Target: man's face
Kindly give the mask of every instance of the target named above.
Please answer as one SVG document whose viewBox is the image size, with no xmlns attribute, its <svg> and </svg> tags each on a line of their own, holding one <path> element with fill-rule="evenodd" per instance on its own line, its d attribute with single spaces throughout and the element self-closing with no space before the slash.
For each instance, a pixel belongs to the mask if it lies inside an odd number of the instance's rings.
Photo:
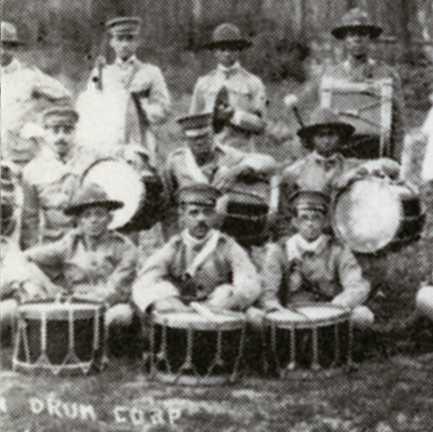
<svg viewBox="0 0 433 432">
<path fill-rule="evenodd" d="M 240 55 L 240 50 L 232 46 L 228 45 L 229 46 L 222 46 L 216 49 L 215 50 L 215 56 L 218 62 L 222 65 L 226 67 L 230 67 L 234 65 L 239 59 Z"/>
<path fill-rule="evenodd" d="M 198 239 L 202 239 L 206 237 L 210 230 L 216 223 L 216 212 L 214 208 L 209 206 L 205 206 L 192 204 L 186 204 L 184 208 L 181 210 L 181 214 L 182 220 L 184 226 L 188 231 L 191 236 Z"/>
<path fill-rule="evenodd" d="M 58 156 L 62 157 L 67 156 L 71 149 L 74 143 L 75 133 L 75 126 L 71 125 L 53 125 L 55 126 L 46 127 L 45 140 L 48 145 Z"/>
<path fill-rule="evenodd" d="M 92 206 L 83 210 L 79 217 L 79 224 L 85 236 L 96 238 L 106 233 L 108 229 L 108 225 L 111 223 L 112 217 L 108 209 L 104 207 L 100 206 Z"/>
<path fill-rule="evenodd" d="M 315 241 L 323 232 L 326 225 L 327 219 L 324 213 L 316 210 L 298 210 L 296 215 L 294 219 L 294 225 L 298 232 L 306 241 L 311 242 Z"/>
<path fill-rule="evenodd" d="M 5 43 L 0 43 L 0 62 L 1 66 L 6 66 L 11 63 L 14 57 L 16 52 L 16 48 L 12 45 Z"/>
<path fill-rule="evenodd" d="M 195 137 L 188 137 L 187 139 L 188 145 L 191 151 L 195 157 L 198 161 L 205 159 L 213 152 L 214 144 L 212 132 L 204 135 Z"/>
<path fill-rule="evenodd" d="M 368 56 L 371 39 L 369 33 L 361 30 L 349 30 L 346 35 L 344 39 L 344 43 L 347 53 L 351 56 L 355 58 L 360 60 L 364 59 Z"/>
<path fill-rule="evenodd" d="M 138 35 L 129 34 L 125 34 L 117 35 L 115 34 L 111 36 L 110 45 L 115 53 L 116 57 L 124 61 L 128 60 L 132 56 L 136 53 L 139 43 L 138 39 Z"/>
<path fill-rule="evenodd" d="M 340 144 L 340 137 L 338 133 L 334 130 L 330 128 L 320 128 L 314 135 L 312 138 L 314 149 L 320 154 L 326 157 L 331 155 L 335 153 L 338 149 Z"/>
</svg>

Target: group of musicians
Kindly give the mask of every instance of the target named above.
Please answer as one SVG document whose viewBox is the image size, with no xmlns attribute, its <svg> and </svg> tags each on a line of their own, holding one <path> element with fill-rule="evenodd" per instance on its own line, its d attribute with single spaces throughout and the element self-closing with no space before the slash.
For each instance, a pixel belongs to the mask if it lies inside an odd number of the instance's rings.
<svg viewBox="0 0 433 432">
<path fill-rule="evenodd" d="M 259 327 L 266 313 L 288 307 L 295 301 L 328 302 L 351 309 L 354 326 L 363 329 L 372 327 L 374 314 L 365 304 L 372 288 L 352 251 L 329 233 L 329 211 L 333 193 L 355 179 L 365 176 L 399 178 L 402 140 L 395 131 L 401 127 L 403 106 L 399 78 L 391 68 L 369 57 L 370 43 L 382 32 L 361 9 L 350 10 L 332 32 L 336 39 L 344 40 L 348 58 L 334 69 L 324 71 L 319 81 L 339 77 L 355 81 L 386 76 L 393 78 L 395 121 L 390 157 L 366 160 L 342 156 L 341 149 L 349 143 L 356 131 L 329 109 L 319 108 L 313 112 L 310 123 L 299 128 L 298 136 L 310 153 L 294 163 L 285 163 L 255 151 L 255 143 L 265 132 L 267 99 L 263 82 L 240 65 L 240 53 L 251 45 L 236 26 L 226 23 L 217 27 L 207 48 L 213 50 L 218 63 L 217 68 L 199 79 L 194 89 L 190 113 L 178 120 L 186 143 L 169 154 L 161 167 L 155 165 L 158 155 L 151 126 L 168 120 L 171 104 L 169 92 L 160 68 L 137 60 L 136 51 L 140 43 L 140 18 L 118 17 L 106 22 L 109 44 L 115 54 L 115 62 L 108 66 L 100 59 L 89 80 L 87 91 L 112 95 L 114 101 L 121 101 L 121 92 L 131 96 L 120 109 L 124 115 L 113 118 L 109 108 L 98 112 L 102 135 L 111 142 L 82 142 L 84 135 L 77 139 L 76 132 L 88 119 L 81 119 L 81 111 L 70 104 L 71 93 L 58 82 L 35 68 L 24 65 L 16 58 L 16 52 L 22 44 L 14 24 L 1 22 L 2 123 L 0 319 L 2 330 L 13 326 L 20 303 L 68 294 L 105 303 L 107 326 L 129 326 L 135 313 L 144 318 L 152 311 L 190 311 L 190 301 L 198 302 L 211 311 L 232 310 L 245 312 L 252 327 Z M 95 184 L 82 184 L 79 177 L 89 160 L 115 154 L 137 166 L 159 171 L 163 184 L 157 220 L 162 224 L 167 243 L 141 263 L 135 239 L 109 229 L 113 213 L 125 204 L 110 197 L 106 190 Z M 269 218 L 277 227 L 274 241 L 264 244 L 261 263 L 253 263 L 251 249 L 220 230 L 220 214 L 228 204 L 224 194 L 242 177 L 267 178 L 271 184 Z M 425 285 L 417 294 L 417 313 L 426 315 L 433 320 L 433 288 Z M 43 114 L 32 112 L 32 100 L 44 97 L 52 104 Z M 317 91 L 311 86 L 298 96 L 290 95 L 285 99 L 287 107 L 299 103 L 305 94 Z M 135 107 L 134 116 L 130 110 L 129 102 Z"/>
</svg>

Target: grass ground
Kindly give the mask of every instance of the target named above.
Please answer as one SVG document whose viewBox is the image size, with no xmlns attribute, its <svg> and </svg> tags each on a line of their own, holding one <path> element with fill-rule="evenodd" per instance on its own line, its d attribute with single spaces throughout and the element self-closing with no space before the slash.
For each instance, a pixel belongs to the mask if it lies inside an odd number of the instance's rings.
<svg viewBox="0 0 433 432">
<path fill-rule="evenodd" d="M 402 334 L 383 341 L 384 349 L 372 348 L 368 360 L 362 363 L 357 371 L 324 381 L 306 382 L 248 378 L 232 387 L 208 388 L 168 387 L 149 380 L 143 372 L 139 361 L 122 358 L 112 360 L 109 369 L 99 374 L 84 378 L 57 378 L 49 376 L 29 376 L 11 372 L 11 349 L 1 351 L 2 362 L 0 396 L 0 432 L 7 432 L 116 432 L 156 431 L 257 432 L 273 431 L 308 432 L 429 432 L 433 430 L 433 360 L 427 358 L 422 369 L 422 355 L 432 343 L 423 337 L 431 338 L 431 332 L 427 336 Z M 384 279 L 376 282 L 378 295 L 370 302 L 380 324 L 406 316 L 411 312 L 416 289 L 432 268 L 428 258 L 431 247 L 433 220 L 433 192 L 431 187 L 423 187 L 423 197 L 428 213 L 425 235 L 422 240 L 400 252 L 389 256 L 379 264 L 384 271 Z M 178 145 L 178 130 L 173 118 L 187 111 L 189 100 L 187 94 L 197 74 L 187 69 L 169 69 L 165 72 L 173 92 L 174 114 L 168 125 L 159 131 L 166 152 Z M 270 105 L 270 119 L 287 123 L 292 134 L 295 130 L 294 119 L 284 113 L 281 100 L 293 83 L 269 84 Z M 74 403 L 95 407 L 95 417 L 89 415 L 86 421 L 67 419 L 62 405 L 49 404 L 48 400 L 61 401 L 72 412 Z M 290 138 L 280 143 L 267 143 L 262 149 L 280 158 L 292 153 L 294 144 Z M 423 116 L 423 109 L 413 103 L 408 116 L 410 126 L 419 125 Z M 77 91 L 82 87 L 80 74 L 62 78 Z M 174 424 L 169 424 L 169 415 L 181 414 Z M 164 417 L 159 424 L 153 424 L 160 413 Z M 411 358 L 419 359 L 421 363 L 411 363 Z M 33 413 L 30 404 L 31 397 L 34 411 L 39 413 Z M 402 361 L 390 361 L 389 356 Z"/>
</svg>

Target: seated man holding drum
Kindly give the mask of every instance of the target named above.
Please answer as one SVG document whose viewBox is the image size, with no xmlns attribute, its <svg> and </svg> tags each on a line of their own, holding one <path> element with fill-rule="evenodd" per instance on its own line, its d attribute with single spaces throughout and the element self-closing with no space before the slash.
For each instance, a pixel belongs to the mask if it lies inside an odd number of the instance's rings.
<svg viewBox="0 0 433 432">
<path fill-rule="evenodd" d="M 264 286 L 264 292 L 259 302 L 263 309 L 268 312 L 286 307 L 290 308 L 292 303 L 301 302 L 327 302 L 350 309 L 352 313 L 351 319 L 355 327 L 363 329 L 371 327 L 374 320 L 374 315 L 363 303 L 367 300 L 370 290 L 370 283 L 363 278 L 361 269 L 352 252 L 324 232 L 328 222 L 327 213 L 329 198 L 320 192 L 310 191 L 298 191 L 291 199 L 294 218 L 293 222 L 298 232 L 294 235 L 285 239 L 279 244 L 273 244 L 269 245 L 262 272 L 262 278 Z"/>
<path fill-rule="evenodd" d="M 178 209 L 180 221 L 184 228 L 181 233 L 172 237 L 168 243 L 150 257 L 145 264 L 142 272 L 133 286 L 133 301 L 140 311 L 144 314 L 152 310 L 160 312 L 171 311 L 190 311 L 189 302 L 195 302 L 202 306 L 201 311 L 208 308 L 238 310 L 246 310 L 260 295 L 261 289 L 258 275 L 246 252 L 230 237 L 214 228 L 216 219 L 215 207 L 219 193 L 217 189 L 205 183 L 194 183 L 182 188 L 178 194 Z"/>
<path fill-rule="evenodd" d="M 129 303 L 131 286 L 136 274 L 137 252 L 135 247 L 130 240 L 116 232 L 109 231 L 108 227 L 112 219 L 112 211 L 122 206 L 122 202 L 110 200 L 106 193 L 96 184 L 90 183 L 77 190 L 75 196 L 64 210 L 65 214 L 74 218 L 77 228 L 70 231 L 61 240 L 45 245 L 29 249 L 24 253 L 28 260 L 35 263 L 39 266 L 54 265 L 58 266 L 62 273 L 63 279 L 61 291 L 76 298 L 103 303 L 106 307 L 105 322 L 106 326 L 116 325 L 127 326 L 132 323 L 133 311 Z"/>
</svg>

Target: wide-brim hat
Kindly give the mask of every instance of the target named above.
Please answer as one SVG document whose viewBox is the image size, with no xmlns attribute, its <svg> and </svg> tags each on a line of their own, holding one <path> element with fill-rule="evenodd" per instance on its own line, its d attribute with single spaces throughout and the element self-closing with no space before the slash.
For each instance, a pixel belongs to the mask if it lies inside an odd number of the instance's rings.
<svg viewBox="0 0 433 432">
<path fill-rule="evenodd" d="M 317 108 L 312 114 L 310 118 L 310 124 L 301 128 L 297 132 L 298 136 L 303 139 L 309 139 L 325 128 L 333 130 L 344 140 L 352 136 L 356 129 L 350 124 L 340 121 L 337 115 L 332 110 L 325 108 Z"/>
<path fill-rule="evenodd" d="M 211 50 L 229 46 L 241 50 L 246 49 L 252 45 L 252 42 L 248 39 L 242 36 L 240 29 L 236 25 L 229 23 L 223 23 L 218 26 L 214 31 L 212 35 L 211 41 L 204 45 L 204 48 L 211 49 Z"/>
<path fill-rule="evenodd" d="M 87 208 L 96 206 L 103 207 L 109 210 L 109 211 L 118 209 L 123 207 L 123 203 L 119 201 L 110 199 L 107 193 L 98 185 L 94 183 L 84 184 L 72 199 L 70 203 L 64 210 L 64 214 L 70 216 L 76 216 L 82 213 Z"/>
<path fill-rule="evenodd" d="M 9 22 L 5 21 L 1 21 L 0 26 L 0 42 L 3 44 L 13 46 L 21 46 L 25 43 L 19 39 L 17 29 L 15 25 Z"/>
<path fill-rule="evenodd" d="M 347 33 L 352 30 L 357 30 L 361 32 L 367 32 L 371 38 L 377 38 L 382 34 L 383 30 L 381 27 L 371 22 L 370 16 L 366 12 L 359 8 L 353 8 L 342 17 L 340 22 L 337 26 L 332 29 L 331 33 L 335 38 L 340 39 L 344 39 Z"/>
</svg>

